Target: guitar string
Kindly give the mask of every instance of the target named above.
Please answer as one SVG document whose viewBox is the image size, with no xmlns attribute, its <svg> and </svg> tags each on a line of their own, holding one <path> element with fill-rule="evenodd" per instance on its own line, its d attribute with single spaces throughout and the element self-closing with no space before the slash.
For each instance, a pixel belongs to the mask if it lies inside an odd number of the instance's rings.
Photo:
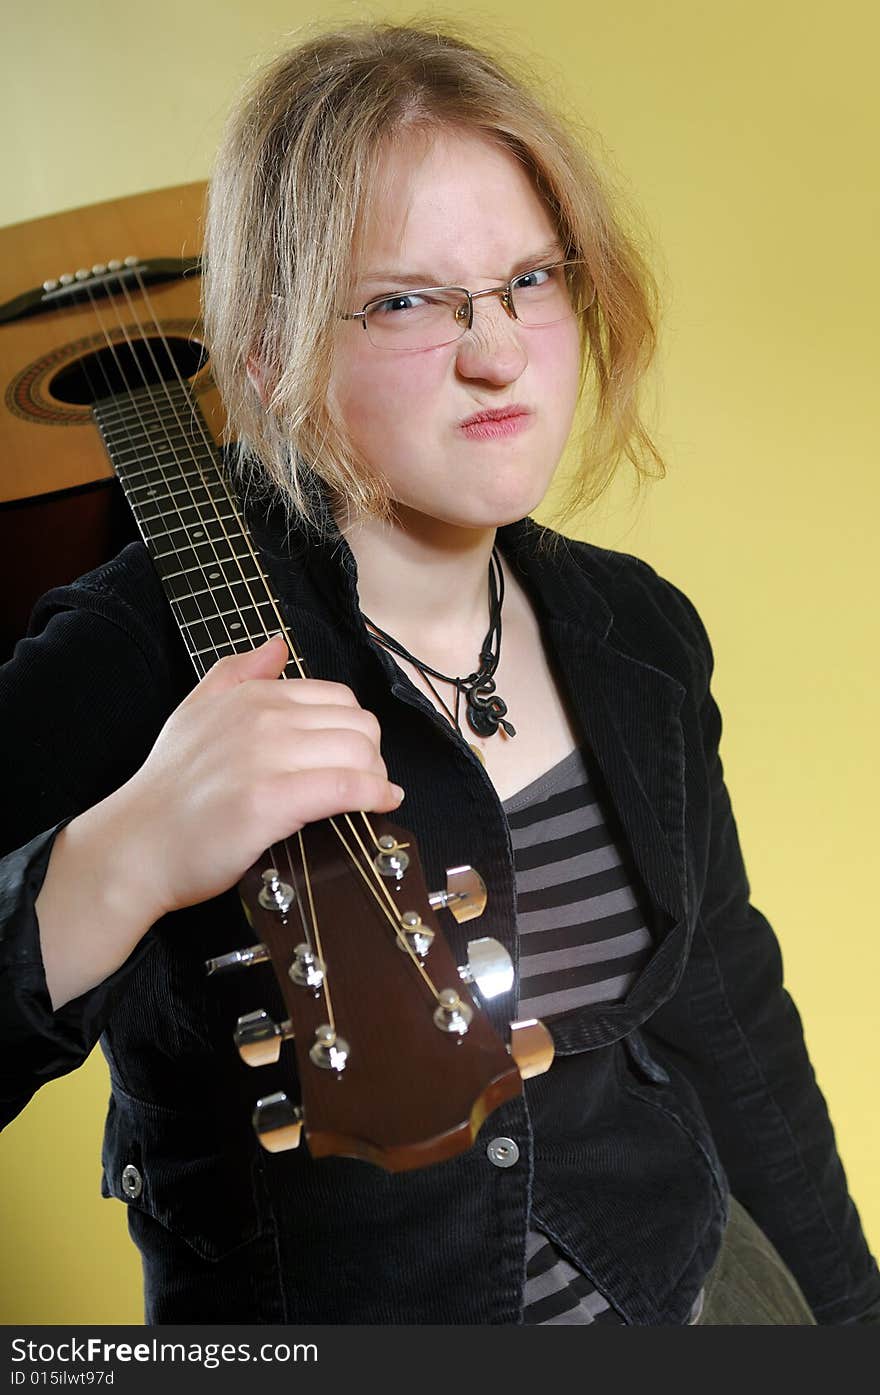
<svg viewBox="0 0 880 1395">
<path fill-rule="evenodd" d="M 89 287 L 89 296 L 95 316 L 114 360 L 120 379 L 128 394 L 128 399 L 135 411 L 147 447 L 155 447 L 155 442 L 150 429 L 141 412 L 136 392 L 129 384 L 116 349 L 112 334 L 108 330 Z M 213 640 L 208 624 L 208 620 L 220 620 L 225 630 L 230 648 L 235 652 L 235 644 L 224 616 L 215 602 L 216 615 L 206 615 L 199 599 L 199 593 L 195 591 L 192 585 L 190 569 L 184 566 L 181 571 L 189 588 L 190 596 L 198 612 L 200 621 L 205 627 L 208 637 Z M 115 299 L 111 297 L 114 313 L 119 330 L 130 351 L 132 360 L 140 370 L 143 386 L 154 408 L 157 404 L 139 361 L 127 328 L 120 315 Z M 289 851 L 285 843 L 290 868 L 291 884 L 295 894 L 297 906 L 307 944 L 312 950 L 312 939 L 308 922 L 304 913 L 295 878 Z M 130 312 L 134 314 L 137 327 L 141 332 L 141 342 L 147 345 L 156 371 L 161 381 L 161 376 L 147 336 L 142 333 L 143 329 L 125 286 L 122 276 L 117 279 L 126 297 Z M 173 501 L 179 497 L 171 487 L 169 479 L 161 462 L 157 456 L 156 465 L 166 487 L 167 499 L 172 501 L 172 514 L 176 511 L 183 527 L 183 514 L 181 506 L 176 505 Z M 165 437 L 171 456 L 176 459 L 174 445 L 160 412 L 156 411 L 154 414 Z M 120 410 L 119 415 L 131 451 L 136 454 L 136 448 L 124 410 Z M 198 514 L 199 505 L 192 487 L 187 482 L 187 473 L 182 468 L 179 473 L 192 502 L 193 507 Z M 201 661 L 200 654 L 193 645 L 190 649 L 190 657 L 196 668 L 204 677 L 205 667 Z M 212 545 L 216 560 L 216 564 L 222 570 L 214 575 L 221 576 L 230 585 L 223 569 L 224 561 L 220 558 L 213 540 L 208 532 L 208 538 Z M 330 1025 L 335 1029 L 335 1021 L 330 994 L 326 989 L 324 995 L 327 1015 L 330 1020 Z M 193 554 L 203 575 L 203 580 L 211 580 L 211 573 L 205 574 L 205 565 L 197 555 L 195 547 L 192 547 Z M 259 610 L 242 569 L 238 567 L 253 603 L 255 612 L 259 615 Z M 211 487 L 202 475 L 202 486 L 208 498 L 212 498 Z M 106 371 L 103 374 L 109 395 L 114 396 Z M 208 585 L 202 592 L 214 600 L 214 593 Z M 172 604 L 181 607 L 182 598 L 173 598 Z M 183 612 L 181 608 L 180 621 L 188 630 L 189 626 L 183 619 Z M 185 442 L 185 432 L 178 418 L 178 425 Z M 190 444 L 190 453 L 195 464 L 197 459 Z M 315 924 L 316 940 L 319 941 L 319 933 Z M 166 343 L 165 347 L 170 359 L 170 352 Z M 164 510 L 159 510 L 159 517 L 163 516 Z M 321 950 L 319 946 L 317 955 L 321 958 Z M 274 854 L 275 848 L 271 847 L 269 852 Z M 170 392 L 166 392 L 166 396 L 171 400 Z M 157 493 L 151 487 L 149 493 Z M 168 535 L 176 530 L 170 528 Z M 234 546 L 229 549 L 234 555 Z M 146 511 L 144 507 L 144 516 L 146 521 Z M 198 417 L 194 409 L 193 416 Z M 160 499 L 160 504 L 165 502 Z"/>
<path fill-rule="evenodd" d="M 430 991 L 438 998 L 438 991 L 400 928 L 401 913 L 392 899 L 389 891 L 374 865 L 367 849 L 348 815 L 346 819 L 369 869 L 369 873 L 358 863 L 355 855 L 333 819 L 329 820 L 352 862 L 367 885 L 368 891 L 372 891 L 375 899 L 375 887 L 371 882 L 372 877 L 384 893 L 388 905 L 380 907 L 391 924 L 399 941 L 409 954 L 412 963 Z M 177 406 L 165 380 L 163 379 L 148 336 L 143 335 L 143 329 L 123 278 L 119 277 L 119 281 L 138 329 L 142 333 L 144 342 L 151 359 L 159 381 L 158 387 L 163 390 L 173 413 L 184 444 L 188 444 L 186 438 L 186 432 L 177 410 Z M 129 393 L 147 443 L 153 444 L 149 428 L 145 425 L 136 397 L 127 381 L 126 376 L 115 350 L 112 338 L 109 334 L 98 311 L 90 291 L 89 294 L 96 316 L 117 366 L 121 379 Z M 151 300 L 140 278 L 140 273 L 136 273 L 142 295 L 150 310 L 154 325 L 179 382 L 183 395 L 188 396 L 187 388 L 182 379 L 176 362 L 168 346 L 153 309 Z M 131 352 L 132 359 L 140 371 L 146 393 L 155 408 L 156 402 L 153 389 L 146 379 L 134 349 L 130 336 L 114 304 L 114 308 L 119 327 Z M 217 507 L 217 501 L 205 480 L 204 472 L 190 444 L 189 452 L 204 485 L 209 500 L 213 504 L 217 519 L 227 540 L 230 537 Z M 197 424 L 205 446 L 211 457 L 213 463 L 215 451 L 213 444 L 207 437 L 194 403 L 190 403 L 193 408 L 193 419 Z M 240 525 L 244 524 L 239 513 L 235 499 L 230 494 L 227 486 L 218 470 L 218 477 L 227 497 L 233 513 Z M 323 958 L 319 929 L 313 901 L 310 894 L 310 905 L 316 936 L 316 945 L 319 957 Z M 243 537 L 254 562 L 264 581 L 266 580 L 245 530 L 242 525 Z M 205 617 L 201 607 L 190 583 L 190 592 L 194 599 L 199 613 L 203 620 L 218 618 L 223 619 L 219 614 L 215 617 Z M 303 874 L 310 885 L 304 847 L 300 837 L 301 856 L 303 861 Z M 295 880 L 289 846 L 286 840 L 284 844 L 292 879 L 295 887 Z M 160 425 L 164 432 L 170 450 L 174 455 L 174 446 L 166 427 L 160 416 Z M 282 618 L 278 613 L 277 608 L 267 584 L 267 591 L 283 629 L 287 632 Z M 374 842 L 378 846 L 376 836 L 365 814 L 361 813 Z M 305 932 L 308 940 L 308 924 L 301 903 L 299 907 Z M 325 989 L 325 997 L 332 1027 L 332 1005 L 329 998 L 329 992 Z M 249 579 L 245 577 L 239 565 L 243 581 L 253 602 L 253 593 L 250 589 Z M 217 559 L 218 565 L 222 565 L 214 544 L 216 540 L 209 535 L 209 541 Z M 303 671 L 294 647 L 291 643 L 290 648 L 302 674 Z M 231 648 L 235 648 L 228 626 L 224 623 Z M 187 482 L 186 486 L 198 513 L 198 508 L 192 491 Z M 159 469 L 167 487 L 168 478 L 159 462 Z M 260 611 L 254 603 L 254 610 L 261 621 Z M 234 548 L 231 546 L 232 560 L 236 560 Z M 189 572 L 185 569 L 183 570 L 189 583 Z M 169 488 L 169 497 L 175 497 Z M 192 552 L 197 556 L 194 547 Z"/>
<path fill-rule="evenodd" d="M 106 324 L 92 291 L 91 285 L 85 286 L 93 313 L 114 363 L 121 383 L 127 394 L 128 401 L 134 410 L 146 448 L 155 450 L 156 443 L 150 427 L 141 412 L 136 390 L 130 385 L 117 350 L 117 346 L 113 336 Z M 222 621 L 231 648 L 235 651 L 235 645 L 224 617 L 215 603 L 216 615 L 210 616 L 205 614 L 199 599 L 199 593 L 193 589 L 190 570 L 184 566 L 181 570 L 189 589 L 190 595 L 198 612 L 200 622 L 204 625 L 209 636 L 208 621 L 218 619 Z M 115 297 L 111 296 L 110 299 L 120 334 L 130 353 L 132 361 L 139 369 L 143 385 L 154 408 L 156 404 L 140 363 L 127 327 L 120 316 Z M 129 449 L 134 457 L 138 449 L 130 428 L 131 423 L 123 408 L 118 408 L 117 420 L 111 424 L 116 435 L 121 424 L 122 433 L 127 440 Z M 171 483 L 157 453 L 155 453 L 156 467 L 166 487 L 166 496 L 172 501 L 179 497 L 171 487 Z M 154 413 L 159 422 L 160 428 L 164 433 L 169 450 L 174 459 L 176 455 L 172 439 L 159 412 Z M 112 398 L 118 396 L 113 388 L 102 360 L 98 358 L 108 397 Z M 198 504 L 192 489 L 186 482 L 186 471 L 181 469 L 179 473 L 185 484 L 194 508 L 198 511 Z M 191 648 L 190 657 L 196 666 L 197 672 L 201 669 L 201 676 L 204 676 L 205 669 L 201 662 L 201 656 Z M 300 913 L 306 938 L 310 945 L 309 929 L 302 912 L 302 908 L 297 897 L 297 907 Z M 332 1004 L 328 994 L 324 994 L 328 1015 L 333 1026 Z M 99 394 L 94 393 L 94 387 L 91 381 L 88 368 L 86 366 L 85 375 L 97 403 Z M 182 509 L 172 502 L 172 510 L 176 509 L 182 521 Z M 210 587 L 206 587 L 204 593 L 213 599 L 213 593 Z M 183 598 L 174 598 L 173 605 L 180 607 Z M 146 508 L 139 500 L 137 505 L 142 508 L 146 522 Z M 210 486 L 203 481 L 205 491 L 210 497 Z M 148 494 L 156 494 L 156 490 L 148 485 Z M 218 566 L 222 566 L 219 556 L 214 548 Z M 148 344 L 147 336 L 142 335 L 141 342 Z M 116 278 L 123 289 L 123 277 Z M 180 621 L 184 626 L 183 612 L 181 608 Z M 154 357 L 151 353 L 157 373 L 159 369 Z M 96 416 L 100 428 L 102 425 L 101 418 L 97 416 L 97 409 Z M 132 308 L 130 297 L 126 296 L 131 310 Z M 143 328 L 135 318 L 138 329 Z M 160 498 L 158 502 L 161 506 L 165 502 Z M 199 561 L 199 565 L 204 571 L 204 565 Z M 160 507 L 159 516 L 164 516 Z M 131 485 L 132 489 L 142 487 Z M 122 474 L 119 483 L 123 483 Z M 194 464 L 196 459 L 192 452 Z"/>
<path fill-rule="evenodd" d="M 128 398 L 136 413 L 147 447 L 155 449 L 155 436 L 144 420 L 136 393 L 129 383 L 113 342 L 93 297 L 89 292 L 94 312 L 112 354 L 122 382 L 128 394 Z M 115 298 L 111 297 L 112 306 L 119 330 L 128 346 L 132 360 L 140 374 L 143 388 L 153 407 L 157 408 L 157 403 L 136 352 L 127 327 L 122 320 Z M 230 647 L 236 653 L 235 644 L 224 616 L 215 602 L 216 615 L 206 616 L 197 595 L 193 589 L 189 570 L 185 565 L 182 569 L 192 597 L 210 638 L 211 633 L 206 621 L 220 619 Z M 144 332 L 133 303 L 122 278 L 119 277 L 120 285 L 126 298 L 130 313 L 134 316 L 136 326 L 141 335 L 140 342 L 144 344 L 152 360 L 154 369 L 160 382 L 164 384 L 158 364 L 147 336 Z M 192 445 L 187 439 L 183 424 L 178 415 L 170 391 L 165 387 L 165 395 L 171 405 L 182 440 L 182 444 L 187 448 L 193 464 L 198 468 L 198 460 Z M 177 459 L 179 453 L 175 451 L 174 443 L 160 411 L 156 410 L 154 414 L 167 444 L 172 459 Z M 325 978 L 322 982 L 321 989 L 330 1026 L 335 1030 L 335 1020 L 329 986 Z M 300 898 L 297 895 L 297 905 L 309 949 L 313 948 L 308 923 L 304 915 Z M 186 470 L 181 469 L 180 475 L 198 516 L 199 506 L 191 486 L 188 482 Z M 169 486 L 169 479 L 157 455 L 156 459 L 158 468 L 166 487 L 167 496 L 173 500 L 176 496 Z M 227 580 L 223 569 L 223 563 L 217 550 L 216 543 L 208 530 L 208 540 L 214 553 L 217 565 L 221 568 L 220 574 Z M 196 667 L 204 675 L 205 667 L 201 662 L 201 656 L 193 646 L 190 650 L 190 656 Z M 124 411 L 121 416 L 126 435 L 132 450 L 136 450 Z M 202 484 L 208 497 L 212 498 L 211 490 L 201 470 L 199 470 Z M 204 565 L 193 546 L 192 551 L 200 569 L 204 571 Z M 291 869 L 292 884 L 296 891 L 296 881 L 293 875 L 292 863 L 288 849 L 286 848 Z M 163 343 L 168 359 L 173 362 L 168 344 Z M 182 510 L 172 503 L 172 510 L 176 509 L 180 516 L 182 525 Z M 208 586 L 207 593 L 214 600 L 214 594 Z M 235 557 L 235 548 L 231 544 L 230 553 Z M 247 581 L 240 566 L 239 570 L 247 586 Z M 253 602 L 254 597 L 248 585 L 248 592 Z M 316 942 L 320 945 L 316 925 Z M 275 849 L 272 845 L 270 852 L 274 857 Z M 219 511 L 214 500 L 219 522 Z M 259 611 L 255 605 L 254 610 L 259 616 Z M 319 945 L 318 956 L 322 957 Z M 168 536 L 176 530 L 171 529 Z"/>
<path fill-rule="evenodd" d="M 402 929 L 402 914 L 392 896 L 386 881 L 379 872 L 349 814 L 343 816 L 365 861 L 366 876 L 363 868 L 356 860 L 333 817 L 328 820 L 371 893 L 394 930 L 398 942 L 407 952 L 413 965 L 435 997 L 439 1002 L 439 991 L 433 983 Z M 248 527 L 238 508 L 238 502 L 230 492 L 225 480 L 220 476 L 222 485 L 249 552 L 265 584 L 277 617 L 294 655 L 301 676 L 307 676 L 288 633 L 285 623 L 277 608 L 266 578 L 252 544 Z M 190 397 L 189 391 L 182 378 L 176 361 L 171 353 L 148 291 L 139 273 L 137 273 L 138 284 L 155 331 L 167 354 L 184 397 Z M 202 420 L 197 411 L 193 410 L 193 417 L 210 458 L 214 460 L 214 449 L 206 434 Z M 376 849 L 381 851 L 381 847 L 366 813 L 361 810 L 361 815 Z M 179 427 L 183 430 L 170 393 L 160 374 L 160 384 L 165 390 Z M 138 328 L 143 331 L 127 289 L 123 288 L 131 313 L 135 315 Z M 323 958 L 320 942 L 320 932 L 315 918 L 314 926 L 319 957 Z M 292 879 L 294 874 L 288 845 L 286 839 L 284 844 Z M 145 335 L 146 343 L 158 375 L 158 369 L 149 340 Z M 218 512 L 218 520 L 226 538 L 228 533 Z M 376 895 L 377 890 L 381 892 L 387 904 L 382 906 L 380 897 Z M 303 876 L 307 876 L 305 858 L 303 864 Z M 258 623 L 262 623 L 258 608 Z"/>
</svg>

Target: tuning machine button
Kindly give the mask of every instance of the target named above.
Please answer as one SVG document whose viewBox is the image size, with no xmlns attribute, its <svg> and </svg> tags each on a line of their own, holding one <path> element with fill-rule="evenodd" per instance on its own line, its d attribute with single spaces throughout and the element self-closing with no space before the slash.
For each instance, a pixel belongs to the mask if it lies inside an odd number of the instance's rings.
<svg viewBox="0 0 880 1395">
<path fill-rule="evenodd" d="M 316 956 L 309 944 L 301 943 L 294 947 L 294 958 L 288 970 L 289 977 L 298 986 L 318 990 L 324 982 L 325 967 L 324 962 Z"/>
<path fill-rule="evenodd" d="M 527 1079 L 545 1072 L 549 1069 L 554 1059 L 555 1045 L 551 1034 L 543 1022 L 536 1019 L 528 1019 L 511 1023 L 511 1037 L 508 1049 L 516 1063 L 522 1078 Z"/>
<path fill-rule="evenodd" d="M 281 1041 L 293 1039 L 294 1034 L 292 1023 L 288 1020 L 280 1024 L 276 1023 L 265 1010 L 258 1010 L 238 1017 L 234 1037 L 234 1042 L 243 1061 L 253 1067 L 274 1063 L 279 1060 Z"/>
<path fill-rule="evenodd" d="M 410 910 L 403 913 L 400 922 L 401 934 L 398 940 L 398 947 L 405 952 L 409 947 L 419 958 L 425 959 L 434 939 L 434 931 L 424 924 L 418 912 Z"/>
<path fill-rule="evenodd" d="M 249 947 L 235 950 L 227 954 L 205 961 L 205 967 L 207 975 L 243 968 L 266 962 L 270 959 L 270 953 L 268 948 L 265 944 L 259 943 Z"/>
<path fill-rule="evenodd" d="M 379 837 L 378 842 L 379 851 L 373 859 L 375 867 L 383 877 L 401 880 L 409 865 L 409 855 L 405 849 L 405 845 L 399 843 L 393 835 L 386 834 Z"/>
<path fill-rule="evenodd" d="M 433 1014 L 434 1023 L 441 1030 L 451 1034 L 464 1035 L 467 1031 L 473 1016 L 473 1008 L 463 1001 L 455 989 L 444 989 L 438 995 L 438 1005 Z"/>
<path fill-rule="evenodd" d="M 459 923 L 479 917 L 485 909 L 487 898 L 486 885 L 478 872 L 470 866 L 464 865 L 447 870 L 447 884 L 446 889 L 429 894 L 429 903 L 433 909 L 448 908 Z"/>
<path fill-rule="evenodd" d="M 512 988 L 514 980 L 514 967 L 509 953 L 497 939 L 490 937 L 483 937 L 469 942 L 467 948 L 468 962 L 458 970 L 463 982 L 475 984 L 483 998 L 488 1000 L 508 991 Z"/>
<path fill-rule="evenodd" d="M 262 872 L 263 885 L 258 895 L 258 901 L 264 909 L 286 913 L 295 899 L 295 892 L 293 886 L 282 881 L 275 868 L 268 868 Z"/>
<path fill-rule="evenodd" d="M 302 1109 L 292 1103 L 283 1091 L 258 1099 L 252 1118 L 255 1131 L 262 1146 L 269 1152 L 277 1152 L 299 1147 L 303 1118 Z"/>
<path fill-rule="evenodd" d="M 345 1069 L 350 1049 L 348 1043 L 341 1038 L 329 1024 L 323 1024 L 315 1029 L 315 1040 L 309 1052 L 310 1060 L 318 1067 L 340 1073 Z"/>
</svg>

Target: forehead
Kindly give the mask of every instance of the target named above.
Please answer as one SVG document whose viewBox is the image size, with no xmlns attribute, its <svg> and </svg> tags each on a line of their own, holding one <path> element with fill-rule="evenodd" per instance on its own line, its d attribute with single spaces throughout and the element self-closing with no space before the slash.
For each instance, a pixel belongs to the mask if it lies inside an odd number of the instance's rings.
<svg viewBox="0 0 880 1395">
<path fill-rule="evenodd" d="M 355 276 L 364 283 L 374 276 L 381 280 L 391 270 L 432 272 L 445 281 L 459 281 L 464 277 L 507 278 L 511 264 L 532 249 L 551 241 L 557 233 L 553 217 L 535 187 L 531 172 L 508 150 L 481 134 L 446 129 L 405 133 L 383 150 L 353 251 Z"/>
</svg>

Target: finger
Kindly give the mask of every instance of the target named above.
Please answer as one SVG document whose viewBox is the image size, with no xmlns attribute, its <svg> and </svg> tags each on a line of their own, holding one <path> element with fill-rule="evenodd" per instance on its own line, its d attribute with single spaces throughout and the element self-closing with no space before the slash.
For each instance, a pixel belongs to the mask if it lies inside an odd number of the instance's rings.
<svg viewBox="0 0 880 1395">
<path fill-rule="evenodd" d="M 398 807 L 404 798 L 404 790 L 375 772 L 356 770 L 346 767 L 323 767 L 319 769 L 299 771 L 294 777 L 276 777 L 267 786 L 268 807 L 278 811 L 281 817 L 289 820 L 287 826 L 292 830 L 311 822 L 349 812 L 389 812 Z"/>
<path fill-rule="evenodd" d="M 212 665 L 193 690 L 187 695 L 188 699 L 207 693 L 223 691 L 255 679 L 278 678 L 289 660 L 289 650 L 283 637 L 278 635 L 252 650 L 225 656 Z"/>
<path fill-rule="evenodd" d="M 381 743 L 381 730 L 378 720 L 373 713 L 359 706 L 350 706 L 314 704 L 299 704 L 294 709 L 282 698 L 276 698 L 274 689 L 268 692 L 265 684 L 253 696 L 258 710 L 252 714 L 251 720 L 256 723 L 265 718 L 267 722 L 267 730 L 271 730 L 271 723 L 277 722 L 282 730 L 315 731 L 325 729 L 339 729 L 359 731 L 370 739 L 377 750 Z"/>
<path fill-rule="evenodd" d="M 277 768 L 293 773 L 298 770 L 313 770 L 323 768 L 343 768 L 379 774 L 387 778 L 387 767 L 374 741 L 362 731 L 351 727 L 321 727 L 313 730 L 291 732 L 287 739 L 279 738 L 272 743 L 272 759 Z"/>
</svg>

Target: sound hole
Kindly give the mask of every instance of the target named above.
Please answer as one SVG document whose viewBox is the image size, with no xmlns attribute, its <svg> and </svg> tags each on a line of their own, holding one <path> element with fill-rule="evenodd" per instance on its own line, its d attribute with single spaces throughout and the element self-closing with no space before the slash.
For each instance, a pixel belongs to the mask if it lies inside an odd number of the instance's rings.
<svg viewBox="0 0 880 1395">
<path fill-rule="evenodd" d="M 124 340 L 81 357 L 63 366 L 49 381 L 48 390 L 57 401 L 80 406 L 90 405 L 102 399 L 161 383 L 192 379 L 207 360 L 208 354 L 203 345 L 197 341 L 182 337 L 142 337 L 130 342 Z"/>
</svg>

